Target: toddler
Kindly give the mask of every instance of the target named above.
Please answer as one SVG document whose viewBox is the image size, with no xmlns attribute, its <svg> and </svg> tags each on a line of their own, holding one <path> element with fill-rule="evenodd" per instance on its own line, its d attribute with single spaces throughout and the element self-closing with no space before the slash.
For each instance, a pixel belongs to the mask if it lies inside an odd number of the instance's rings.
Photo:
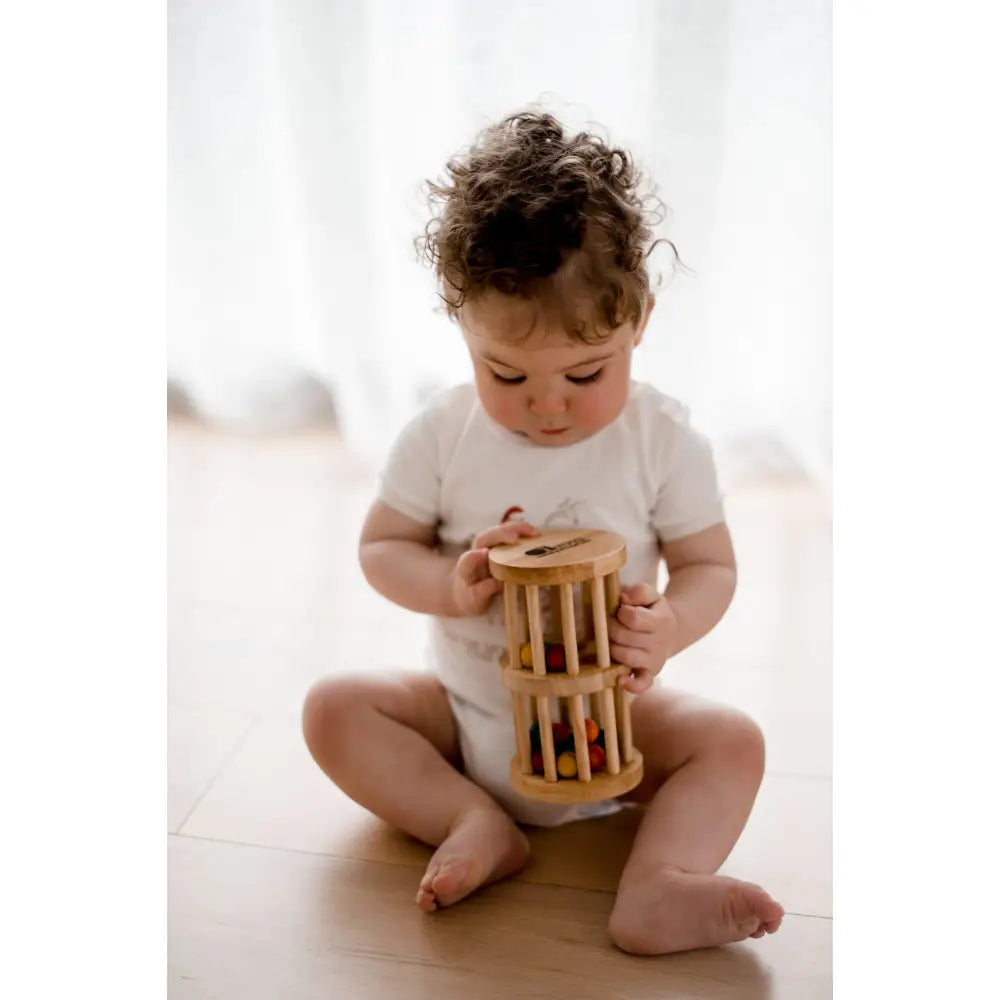
<svg viewBox="0 0 1000 1000">
<path fill-rule="evenodd" d="M 318 765 L 346 794 L 386 821 L 436 848 L 415 898 L 426 912 L 455 904 L 479 887 L 520 871 L 530 856 L 521 824 L 554 825 L 621 808 L 621 802 L 640 803 L 645 811 L 608 922 L 613 943 L 629 953 L 663 954 L 758 937 L 778 930 L 784 911 L 760 886 L 716 875 L 745 825 L 764 771 L 764 745 L 758 726 L 740 712 L 661 685 L 657 679 L 667 660 L 702 637 L 720 620 L 732 598 L 737 573 L 709 445 L 691 426 L 681 404 L 630 377 L 632 353 L 639 346 L 654 305 L 646 265 L 653 238 L 638 174 L 628 154 L 587 133 L 568 135 L 556 118 L 544 113 L 518 113 L 486 129 L 468 152 L 449 161 L 446 180 L 429 188 L 439 207 L 421 242 L 436 271 L 445 308 L 462 330 L 475 380 L 439 395 L 403 430 L 389 457 L 360 538 L 360 560 L 368 582 L 389 600 L 432 617 L 426 672 L 328 677 L 309 691 L 303 713 L 305 740 Z M 502 683 L 497 659 L 506 646 L 499 583 L 488 574 L 488 548 L 549 529 L 574 527 L 614 530 L 628 542 L 619 609 L 608 621 L 612 660 L 631 668 L 622 685 L 633 694 L 633 738 L 644 759 L 644 780 L 624 799 L 586 807 L 534 802 L 512 792 L 507 770 L 515 749 L 509 694 Z M 661 559 L 670 577 L 663 593 L 655 588 Z"/>
</svg>

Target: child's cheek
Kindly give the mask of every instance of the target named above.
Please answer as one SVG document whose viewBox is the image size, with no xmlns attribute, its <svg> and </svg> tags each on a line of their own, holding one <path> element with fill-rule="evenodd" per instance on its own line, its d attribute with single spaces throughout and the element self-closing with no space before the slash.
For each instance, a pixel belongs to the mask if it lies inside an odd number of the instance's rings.
<svg viewBox="0 0 1000 1000">
<path fill-rule="evenodd" d="M 606 421 L 606 415 L 610 408 L 612 394 L 606 386 L 598 385 L 588 391 L 579 408 L 578 421 L 588 430 L 593 430 L 601 426 Z"/>
<path fill-rule="evenodd" d="M 477 380 L 479 397 L 484 409 L 491 418 L 502 426 L 512 429 L 516 429 L 516 422 L 517 408 L 514 402 L 514 394 L 502 387 L 498 387 L 491 376 L 485 377 L 480 376 Z"/>
<path fill-rule="evenodd" d="M 599 430 L 614 420 L 624 407 L 627 397 L 627 379 L 618 378 L 600 383 L 592 388 L 583 404 L 579 417 L 584 429 L 591 431 Z"/>
</svg>

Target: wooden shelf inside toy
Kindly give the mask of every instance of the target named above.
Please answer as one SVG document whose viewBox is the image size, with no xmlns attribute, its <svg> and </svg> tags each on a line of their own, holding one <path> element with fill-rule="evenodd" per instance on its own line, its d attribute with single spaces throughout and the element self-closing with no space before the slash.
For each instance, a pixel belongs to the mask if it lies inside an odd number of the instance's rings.
<svg viewBox="0 0 1000 1000">
<path fill-rule="evenodd" d="M 578 694 L 591 694 L 615 686 L 618 679 L 629 674 L 631 669 L 618 663 L 602 668 L 591 662 L 581 661 L 579 674 L 555 673 L 536 674 L 531 668 L 518 666 L 512 669 L 509 665 L 509 657 L 506 652 L 501 655 L 502 681 L 509 690 L 538 697 L 566 697 Z"/>
</svg>

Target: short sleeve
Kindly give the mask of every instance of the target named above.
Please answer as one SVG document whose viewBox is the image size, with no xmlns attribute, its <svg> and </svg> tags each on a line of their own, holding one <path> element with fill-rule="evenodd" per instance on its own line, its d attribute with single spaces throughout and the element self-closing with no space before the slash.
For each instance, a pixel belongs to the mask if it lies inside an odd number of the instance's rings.
<svg viewBox="0 0 1000 1000">
<path fill-rule="evenodd" d="M 722 495 L 719 488 L 712 447 L 708 439 L 689 424 L 686 409 L 674 419 L 664 435 L 665 441 L 659 455 L 659 479 L 652 519 L 653 527 L 661 541 L 670 541 L 697 533 L 725 520 Z"/>
<path fill-rule="evenodd" d="M 433 411 L 425 411 L 412 420 L 403 430 L 393 445 L 379 479 L 378 499 L 421 524 L 436 524 L 439 518 L 441 473 L 439 467 L 439 451 Z"/>
</svg>

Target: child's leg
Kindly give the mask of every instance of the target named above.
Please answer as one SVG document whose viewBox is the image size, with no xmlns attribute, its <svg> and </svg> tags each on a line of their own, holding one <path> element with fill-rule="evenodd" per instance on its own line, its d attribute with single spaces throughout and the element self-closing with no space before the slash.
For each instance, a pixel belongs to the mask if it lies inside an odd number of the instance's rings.
<svg viewBox="0 0 1000 1000">
<path fill-rule="evenodd" d="M 653 688 L 633 703 L 634 743 L 644 755 L 644 780 L 628 798 L 649 803 L 620 882 L 609 928 L 613 941 L 626 951 L 642 954 L 659 954 L 727 943 L 776 931 L 784 911 L 761 887 L 714 874 L 727 857 L 745 825 L 763 775 L 764 745 L 758 726 L 742 713 L 679 692 Z"/>
<path fill-rule="evenodd" d="M 527 839 L 491 797 L 457 771 L 459 754 L 457 732 L 443 687 L 435 678 L 424 674 L 403 674 L 386 677 L 332 677 L 319 682 L 308 692 L 303 713 L 304 738 L 312 755 L 324 772 L 350 797 L 387 822 L 437 848 L 421 883 L 416 902 L 427 911 L 452 904 L 482 885 L 518 871 L 527 861 L 529 852 Z"/>
</svg>

